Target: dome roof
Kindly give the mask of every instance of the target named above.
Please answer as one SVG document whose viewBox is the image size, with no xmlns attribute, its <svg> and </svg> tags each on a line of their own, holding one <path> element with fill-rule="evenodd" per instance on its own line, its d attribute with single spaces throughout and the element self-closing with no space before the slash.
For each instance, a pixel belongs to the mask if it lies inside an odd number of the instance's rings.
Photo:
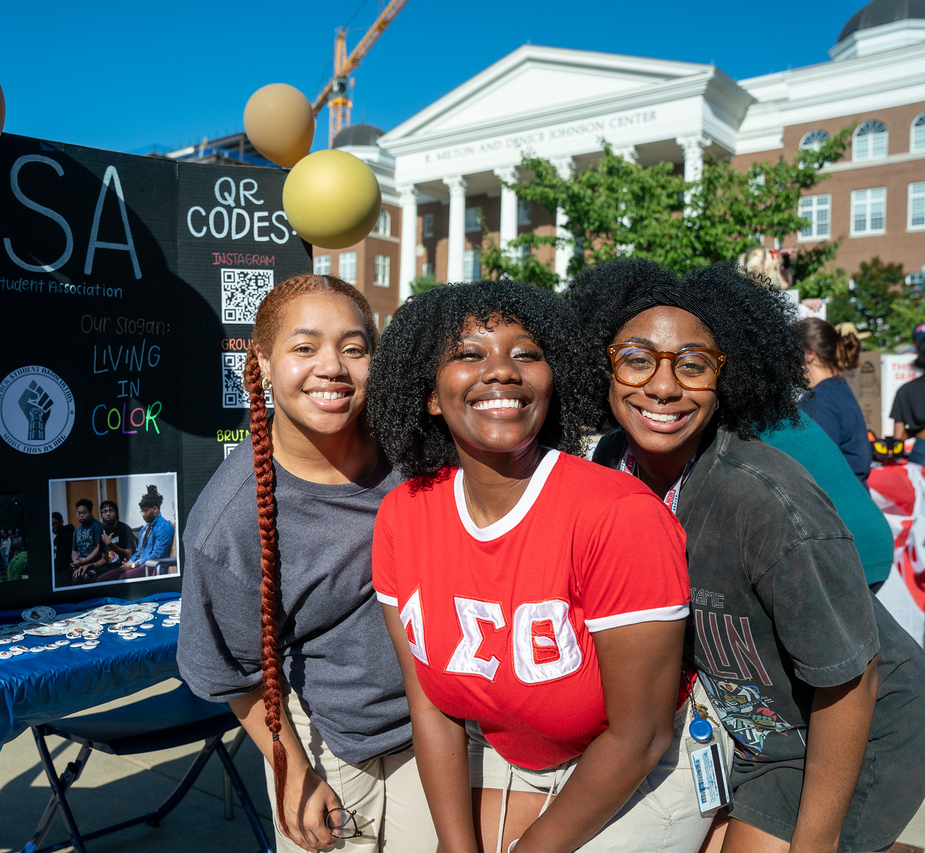
<svg viewBox="0 0 925 853">
<path fill-rule="evenodd" d="M 843 28 L 838 38 L 839 43 L 856 32 L 899 21 L 915 18 L 925 19 L 925 0 L 872 0 L 850 18 Z"/>
<path fill-rule="evenodd" d="M 384 131 L 374 126 L 360 123 L 362 124 L 350 125 L 342 129 L 334 139 L 332 147 L 337 148 L 349 146 L 368 146 L 377 145 L 376 140 L 384 134 Z M 924 4 L 925 0 L 921 0 Z"/>
</svg>

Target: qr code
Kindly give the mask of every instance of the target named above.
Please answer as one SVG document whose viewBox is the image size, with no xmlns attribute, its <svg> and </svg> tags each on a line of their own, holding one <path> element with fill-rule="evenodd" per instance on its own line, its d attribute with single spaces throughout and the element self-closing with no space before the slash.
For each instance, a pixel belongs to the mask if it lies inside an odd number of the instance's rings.
<svg viewBox="0 0 925 853">
<path fill-rule="evenodd" d="M 268 269 L 248 270 L 222 268 L 221 273 L 221 300 L 222 322 L 230 324 L 253 324 L 257 308 L 264 297 L 274 287 L 274 271 Z"/>
<path fill-rule="evenodd" d="M 243 374 L 246 358 L 246 353 L 222 353 L 222 402 L 223 408 L 250 408 L 249 396 L 245 393 L 243 382 Z M 273 406 L 272 395 L 269 391 L 265 393 L 267 406 Z"/>
</svg>

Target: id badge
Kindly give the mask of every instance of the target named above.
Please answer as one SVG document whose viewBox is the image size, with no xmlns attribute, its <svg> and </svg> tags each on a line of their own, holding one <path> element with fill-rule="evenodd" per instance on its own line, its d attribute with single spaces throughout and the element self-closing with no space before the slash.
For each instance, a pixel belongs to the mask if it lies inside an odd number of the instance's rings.
<svg viewBox="0 0 925 853">
<path fill-rule="evenodd" d="M 718 744 L 714 743 L 702 748 L 690 751 L 689 756 L 696 789 L 698 803 L 701 814 L 705 815 L 731 803 L 731 795 L 721 752 Z"/>
</svg>

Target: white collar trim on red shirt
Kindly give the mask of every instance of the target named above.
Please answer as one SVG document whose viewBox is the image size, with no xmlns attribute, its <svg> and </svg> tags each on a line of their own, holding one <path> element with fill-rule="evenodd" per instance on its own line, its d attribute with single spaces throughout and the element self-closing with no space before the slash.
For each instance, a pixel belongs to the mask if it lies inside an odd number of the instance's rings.
<svg viewBox="0 0 925 853">
<path fill-rule="evenodd" d="M 560 454 L 558 450 L 550 449 L 543 457 L 531 478 L 524 493 L 512 510 L 503 517 L 485 528 L 479 528 L 472 520 L 468 511 L 463 486 L 463 472 L 461 468 L 457 470 L 454 480 L 454 494 L 458 515 L 466 531 L 474 538 L 480 541 L 491 541 L 500 537 L 514 529 L 523 519 L 532 507 L 539 496 Z"/>
</svg>

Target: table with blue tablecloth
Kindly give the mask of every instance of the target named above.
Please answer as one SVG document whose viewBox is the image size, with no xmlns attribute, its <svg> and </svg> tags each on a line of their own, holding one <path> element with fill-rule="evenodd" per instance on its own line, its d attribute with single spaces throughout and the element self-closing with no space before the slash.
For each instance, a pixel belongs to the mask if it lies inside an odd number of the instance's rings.
<svg viewBox="0 0 925 853">
<path fill-rule="evenodd" d="M 178 675 L 176 652 L 179 626 L 165 615 L 156 612 L 152 627 L 143 630 L 143 636 L 128 640 L 114 631 L 104 630 L 100 634 L 97 647 L 87 648 L 75 641 L 38 653 L 28 651 L 0 659 L 0 745 L 10 741 L 29 728 L 126 696 Z M 153 601 L 158 607 L 181 600 L 178 593 L 160 593 L 136 602 L 107 598 L 94 599 L 77 604 L 55 606 L 53 619 L 60 620 L 106 605 L 125 605 Z M 52 644 L 62 636 L 26 636 L 15 644 L 29 648 Z M 21 622 L 23 611 L 0 611 L 0 628 Z M 11 648 L 11 643 L 0 644 L 0 651 Z"/>
</svg>

